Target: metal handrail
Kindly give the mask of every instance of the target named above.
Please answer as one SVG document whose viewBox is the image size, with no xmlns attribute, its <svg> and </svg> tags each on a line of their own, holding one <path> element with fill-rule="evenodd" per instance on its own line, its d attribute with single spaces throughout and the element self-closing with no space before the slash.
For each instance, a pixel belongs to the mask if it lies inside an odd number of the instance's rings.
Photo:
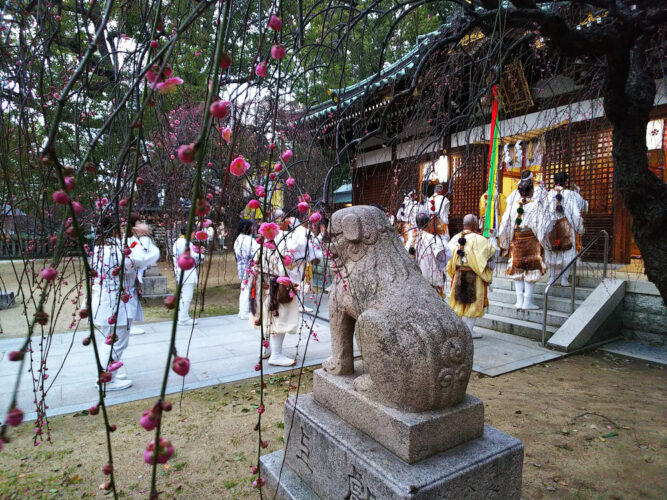
<svg viewBox="0 0 667 500">
<path fill-rule="evenodd" d="M 571 312 L 574 312 L 575 307 L 576 285 L 576 263 L 584 253 L 590 249 L 599 239 L 602 235 L 604 239 L 603 280 L 607 277 L 609 239 L 609 235 L 606 230 L 602 230 L 577 254 L 545 288 L 543 309 L 542 330 L 542 346 L 544 347 L 546 343 L 546 331 L 548 304 L 548 299 L 551 288 L 572 265 L 572 270 L 571 291 Z"/>
</svg>

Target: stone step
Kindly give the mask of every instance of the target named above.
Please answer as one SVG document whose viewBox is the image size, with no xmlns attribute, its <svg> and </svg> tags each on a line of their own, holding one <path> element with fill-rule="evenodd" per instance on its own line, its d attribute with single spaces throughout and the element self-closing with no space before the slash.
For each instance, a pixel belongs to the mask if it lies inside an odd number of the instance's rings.
<svg viewBox="0 0 667 500">
<path fill-rule="evenodd" d="M 476 326 L 500 332 L 519 336 L 541 341 L 542 330 L 541 323 L 497 315 L 488 313 L 484 317 L 477 319 Z M 547 325 L 547 340 L 558 328 L 557 326 Z"/>
<path fill-rule="evenodd" d="M 571 298 L 571 288 L 556 286 L 550 290 L 549 296 L 550 300 L 555 297 L 566 298 Z M 489 293 L 497 291 L 507 291 L 513 294 L 516 294 L 512 283 L 508 287 L 503 283 L 498 284 L 494 281 L 489 288 Z M 575 300 L 584 301 L 594 289 L 586 287 L 577 287 L 575 294 Z M 543 297 L 544 291 L 546 287 L 539 284 L 536 285 L 534 293 L 534 296 L 538 296 Z"/>
<path fill-rule="evenodd" d="M 520 320 L 533 322 L 541 325 L 543 318 L 543 309 L 533 310 L 524 310 L 515 308 L 514 303 L 510 304 L 501 302 L 489 301 L 488 313 L 505 318 L 511 318 Z M 547 325 L 559 327 L 566 321 L 571 314 L 570 312 L 562 312 L 549 309 L 547 312 Z"/>
<path fill-rule="evenodd" d="M 489 300 L 495 302 L 514 305 L 516 302 L 516 293 L 512 290 L 499 289 L 491 290 L 490 288 L 488 296 Z M 550 294 L 549 299 L 549 310 L 571 313 L 571 302 L 570 297 L 560 297 Z M 543 306 L 544 296 L 540 294 L 533 294 L 533 302 L 537 305 L 541 307 Z M 579 306 L 583 301 L 583 299 L 575 300 L 575 308 Z"/>
<path fill-rule="evenodd" d="M 541 327 L 543 316 L 543 309 L 531 310 L 522 310 L 514 308 L 515 300 L 514 292 L 510 292 L 514 298 L 510 301 L 496 301 L 489 295 L 489 304 L 486 313 L 502 318 L 515 319 L 536 323 Z M 555 302 L 550 298 L 550 306 L 547 312 L 547 326 L 560 327 L 567 319 L 571 315 L 569 302 L 555 305 L 567 310 L 563 311 L 551 307 Z M 542 306 L 541 300 L 536 305 Z M 449 300 L 448 294 L 445 300 Z"/>
<path fill-rule="evenodd" d="M 577 274 L 577 287 L 594 288 L 599 284 L 602 280 L 601 276 L 597 277 L 582 275 Z M 494 275 L 493 281 L 507 281 L 513 283 L 513 280 L 503 273 L 498 273 Z M 545 274 L 539 281 L 538 284 L 542 284 L 546 286 L 548 282 L 549 275 Z M 569 279 L 571 283 L 572 276 L 570 274 Z"/>
<path fill-rule="evenodd" d="M 599 284 L 599 280 L 595 280 L 595 282 L 587 282 L 581 285 L 577 284 L 576 295 L 576 299 L 585 299 L 595 288 Z M 514 280 L 503 278 L 494 278 L 490 288 L 495 289 L 514 290 Z M 571 296 L 571 288 L 569 287 L 553 286 L 550 291 L 550 297 L 554 296 L 567 297 Z M 547 284 L 546 282 L 538 282 L 535 287 L 534 294 L 543 294 Z"/>
</svg>

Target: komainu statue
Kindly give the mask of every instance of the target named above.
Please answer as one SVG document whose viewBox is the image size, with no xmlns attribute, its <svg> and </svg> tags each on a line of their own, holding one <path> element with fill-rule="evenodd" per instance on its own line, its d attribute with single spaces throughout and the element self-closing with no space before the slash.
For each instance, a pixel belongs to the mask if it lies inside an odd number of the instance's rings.
<svg viewBox="0 0 667 500">
<path fill-rule="evenodd" d="M 329 302 L 332 356 L 323 363 L 324 370 L 337 376 L 354 374 L 353 351 L 353 337 L 356 333 L 365 373 L 354 380 L 356 390 L 385 405 L 413 412 L 441 409 L 462 402 L 472 368 L 473 344 L 469 330 L 424 278 L 412 259 L 405 250 L 384 213 L 377 208 L 369 206 L 355 206 L 334 212 L 329 229 L 330 251 L 335 259 L 334 280 Z"/>
</svg>

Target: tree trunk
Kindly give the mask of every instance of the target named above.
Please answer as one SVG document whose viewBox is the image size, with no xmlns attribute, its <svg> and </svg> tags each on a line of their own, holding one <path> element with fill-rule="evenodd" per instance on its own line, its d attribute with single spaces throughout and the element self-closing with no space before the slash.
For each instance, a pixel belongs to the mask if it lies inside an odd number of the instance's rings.
<svg viewBox="0 0 667 500">
<path fill-rule="evenodd" d="M 667 185 L 649 170 L 646 141 L 646 130 L 656 91 L 655 83 L 645 67 L 644 48 L 636 45 L 619 57 L 608 56 L 608 73 L 604 93 L 606 114 L 613 126 L 613 143 L 614 177 L 621 196 L 633 218 L 632 231 L 643 258 L 648 279 L 656 285 L 667 306 Z"/>
</svg>

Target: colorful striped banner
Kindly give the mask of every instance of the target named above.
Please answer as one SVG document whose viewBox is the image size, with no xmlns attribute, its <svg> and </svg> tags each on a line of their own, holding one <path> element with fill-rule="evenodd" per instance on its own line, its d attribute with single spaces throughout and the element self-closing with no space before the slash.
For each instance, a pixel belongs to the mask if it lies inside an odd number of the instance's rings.
<svg viewBox="0 0 667 500">
<path fill-rule="evenodd" d="M 492 112 L 490 132 L 488 180 L 487 203 L 483 235 L 488 238 L 490 235 L 490 230 L 494 225 L 496 194 L 497 160 L 497 146 L 499 138 L 497 123 L 498 108 L 497 91 L 497 86 L 493 85 L 493 94 L 494 98 L 492 108 Z"/>
</svg>

